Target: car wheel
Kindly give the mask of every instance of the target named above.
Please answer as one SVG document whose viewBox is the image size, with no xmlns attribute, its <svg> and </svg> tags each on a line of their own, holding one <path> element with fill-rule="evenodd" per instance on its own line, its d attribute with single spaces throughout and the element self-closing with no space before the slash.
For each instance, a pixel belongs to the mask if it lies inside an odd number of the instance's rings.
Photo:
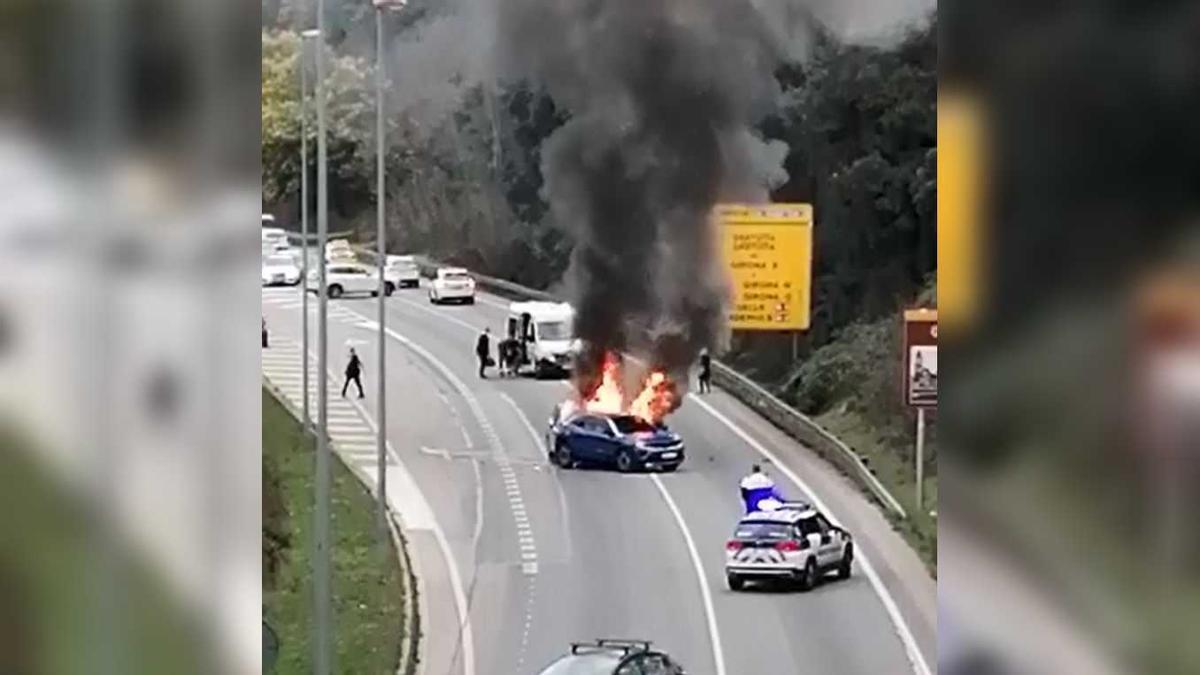
<svg viewBox="0 0 1200 675">
<path fill-rule="evenodd" d="M 395 291 L 395 285 L 391 282 L 386 282 L 384 286 L 384 292 L 386 296 L 391 296 Z"/>
<path fill-rule="evenodd" d="M 735 591 L 742 591 L 745 587 L 745 580 L 736 574 L 727 574 L 727 584 L 730 590 Z"/>
<path fill-rule="evenodd" d="M 437 304 L 437 301 L 432 291 L 429 295 L 429 302 L 432 304 Z"/>
<path fill-rule="evenodd" d="M 847 544 L 837 570 L 837 578 L 843 580 L 848 579 L 851 575 L 852 571 L 853 551 L 852 544 Z"/>
<path fill-rule="evenodd" d="M 327 287 L 327 293 L 330 298 L 340 298 L 343 294 L 343 290 L 341 286 L 337 284 L 335 284 Z"/>
<path fill-rule="evenodd" d="M 630 473 L 635 467 L 635 460 L 632 452 L 628 450 L 621 450 L 618 454 L 616 460 L 616 465 L 618 470 L 623 473 Z"/>
<path fill-rule="evenodd" d="M 565 443 L 560 442 L 556 446 L 554 459 L 556 464 L 561 468 L 566 469 L 571 469 L 575 467 L 575 462 L 572 456 L 569 446 Z"/>
<path fill-rule="evenodd" d="M 464 302 L 469 305 L 474 305 L 475 303 L 475 298 L 473 297 L 468 297 L 470 298 L 466 298 Z"/>
<path fill-rule="evenodd" d="M 810 557 L 798 581 L 799 588 L 803 591 L 808 591 L 815 587 L 817 580 L 817 571 L 815 561 Z"/>
</svg>

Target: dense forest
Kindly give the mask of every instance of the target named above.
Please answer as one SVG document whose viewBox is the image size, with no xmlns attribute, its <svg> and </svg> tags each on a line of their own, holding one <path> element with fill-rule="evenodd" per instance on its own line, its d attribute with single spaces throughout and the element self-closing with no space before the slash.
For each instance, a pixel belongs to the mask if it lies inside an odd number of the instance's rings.
<svg viewBox="0 0 1200 675">
<path fill-rule="evenodd" d="M 800 340 L 795 361 L 791 335 L 736 335 L 726 359 L 811 414 L 820 414 L 835 405 L 863 412 L 874 426 L 887 430 L 899 449 L 907 447 L 909 423 L 898 401 L 898 370 L 877 366 L 899 360 L 898 309 L 918 301 L 933 304 L 936 282 L 936 143 L 937 21 L 933 15 L 887 46 L 848 45 L 829 33 L 817 32 L 802 61 L 786 64 L 775 73 L 781 94 L 757 125 L 762 137 L 786 142 L 788 181 L 773 191 L 775 201 L 812 201 L 816 214 L 812 330 Z M 422 251 L 534 287 L 547 288 L 561 282 L 573 246 L 569 224 L 556 222 L 543 197 L 541 143 L 571 115 L 530 83 L 470 77 L 451 71 L 445 81 L 413 80 L 389 72 L 387 203 L 390 245 L 397 251 Z M 374 125 L 372 17 L 354 3 L 330 3 L 330 38 L 324 48 L 329 63 L 331 227 L 360 229 L 367 238 L 374 229 Z M 298 40 L 293 29 L 306 24 L 287 0 L 263 0 L 263 207 L 293 221 L 299 204 Z M 410 45 L 439 38 L 440 23 L 415 2 L 412 10 L 390 18 L 395 68 L 430 71 Z M 315 131 L 310 117 L 310 149 Z"/>
</svg>

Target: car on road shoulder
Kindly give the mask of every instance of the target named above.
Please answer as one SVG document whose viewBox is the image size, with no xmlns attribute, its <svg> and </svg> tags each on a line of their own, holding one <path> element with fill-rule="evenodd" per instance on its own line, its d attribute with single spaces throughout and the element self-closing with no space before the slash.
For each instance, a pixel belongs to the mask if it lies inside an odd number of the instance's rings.
<svg viewBox="0 0 1200 675">
<path fill-rule="evenodd" d="M 547 446 L 551 461 L 562 468 L 571 468 L 581 465 L 615 466 L 619 471 L 651 470 L 676 471 L 685 459 L 685 446 L 681 437 L 662 424 L 655 425 L 632 414 L 611 415 L 587 412 L 580 412 L 560 420 L 557 410 L 551 419 Z"/>
<path fill-rule="evenodd" d="M 800 502 L 783 502 L 773 509 L 749 513 L 740 520 L 731 539 L 725 543 L 725 571 L 729 588 L 735 591 L 742 590 L 749 581 L 781 581 L 798 585 L 803 590 L 812 589 L 827 573 L 835 572 L 840 579 L 849 578 L 855 549 L 849 531 L 830 523 L 826 517 L 810 505 Z"/>
<path fill-rule="evenodd" d="M 295 285 L 300 282 L 301 271 L 293 257 L 289 254 L 281 254 L 277 253 L 265 256 L 262 260 L 261 270 L 262 286 L 287 285 Z"/>
<path fill-rule="evenodd" d="M 328 298 L 336 298 L 353 294 L 364 294 L 377 296 L 379 288 L 378 275 L 375 270 L 359 263 L 334 263 L 326 266 L 326 282 Z M 319 293 L 319 270 L 313 270 L 309 272 L 308 288 L 310 292 Z"/>
<path fill-rule="evenodd" d="M 682 666 L 672 660 L 668 654 L 654 649 L 649 641 L 603 639 L 590 642 L 572 643 L 570 651 L 540 671 L 538 675 L 686 675 Z"/>
<path fill-rule="evenodd" d="M 419 287 L 420 273 L 419 268 L 413 256 L 409 255 L 387 255 L 384 271 L 385 286 L 389 293 L 396 288 L 414 287 Z"/>
<path fill-rule="evenodd" d="M 429 302 L 439 304 L 450 301 L 456 301 L 468 304 L 475 304 L 475 281 L 466 269 L 458 267 L 442 267 L 437 269 L 434 277 L 430 283 L 429 292 Z"/>
</svg>

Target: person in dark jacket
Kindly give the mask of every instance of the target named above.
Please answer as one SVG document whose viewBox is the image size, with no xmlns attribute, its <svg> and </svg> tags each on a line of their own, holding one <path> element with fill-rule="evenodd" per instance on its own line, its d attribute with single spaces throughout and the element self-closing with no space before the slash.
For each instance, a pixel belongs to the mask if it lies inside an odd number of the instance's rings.
<svg viewBox="0 0 1200 675">
<path fill-rule="evenodd" d="M 487 379 L 485 370 L 491 360 L 490 351 L 490 329 L 485 328 L 484 332 L 479 335 L 476 346 L 476 353 L 479 363 L 479 377 Z"/>
<path fill-rule="evenodd" d="M 707 350 L 701 352 L 700 358 L 699 389 L 700 393 L 707 393 L 711 392 L 711 358 Z"/>
<path fill-rule="evenodd" d="M 362 364 L 354 349 L 351 347 L 349 361 L 346 367 L 345 374 L 346 378 L 342 390 L 341 394 L 344 399 L 348 386 L 353 381 L 357 388 L 360 399 L 364 398 L 363 390 L 360 378 Z"/>
<path fill-rule="evenodd" d="M 265 322 L 265 317 L 262 317 L 262 348 L 264 349 L 269 348 L 269 340 L 268 331 Z"/>
</svg>

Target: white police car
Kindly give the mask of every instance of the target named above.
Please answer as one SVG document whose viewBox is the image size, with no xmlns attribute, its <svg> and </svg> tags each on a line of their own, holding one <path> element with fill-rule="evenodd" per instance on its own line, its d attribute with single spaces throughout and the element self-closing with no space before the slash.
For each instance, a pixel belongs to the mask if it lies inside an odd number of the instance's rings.
<svg viewBox="0 0 1200 675">
<path fill-rule="evenodd" d="M 843 529 L 830 523 L 824 516 L 810 505 L 800 502 L 782 502 L 775 509 L 750 512 L 740 520 L 732 538 L 726 544 L 725 570 L 729 589 L 739 591 L 750 581 L 783 581 L 797 584 L 803 591 L 814 587 L 827 572 L 835 572 L 841 580 L 850 577 L 854 552 L 851 535 Z"/>
</svg>

